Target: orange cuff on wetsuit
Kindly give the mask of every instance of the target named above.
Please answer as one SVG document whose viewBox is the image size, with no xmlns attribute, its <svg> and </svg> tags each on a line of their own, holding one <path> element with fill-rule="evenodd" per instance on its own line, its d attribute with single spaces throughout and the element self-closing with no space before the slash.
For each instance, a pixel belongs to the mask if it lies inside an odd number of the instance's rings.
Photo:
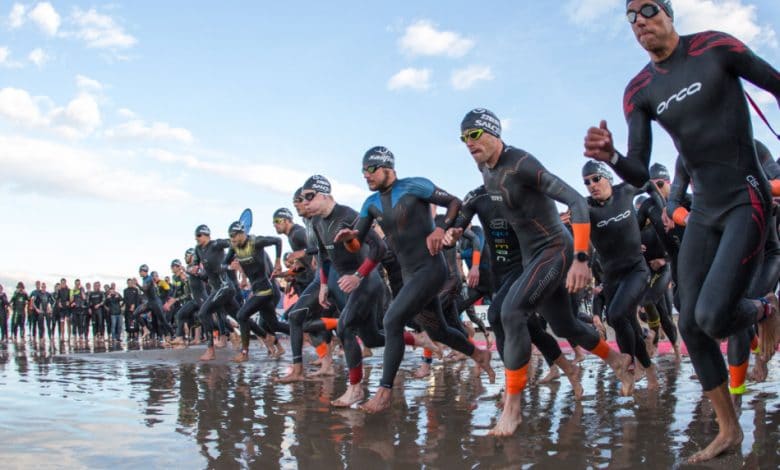
<svg viewBox="0 0 780 470">
<path fill-rule="evenodd" d="M 351 240 L 344 242 L 345 246 L 348 252 L 353 253 L 355 253 L 359 251 L 361 247 L 361 243 L 355 238 L 351 239 Z"/>
<path fill-rule="evenodd" d="M 327 343 L 323 342 L 324 343 L 320 343 L 315 349 L 319 358 L 323 358 L 328 352 L 328 347 Z"/>
<path fill-rule="evenodd" d="M 746 388 L 746 378 L 748 366 L 748 361 L 736 366 L 729 365 L 729 375 L 730 379 L 729 384 L 729 388 L 730 394 L 735 395 L 745 394 Z"/>
<path fill-rule="evenodd" d="M 588 252 L 589 246 L 590 236 L 590 232 L 591 228 L 590 223 L 572 223 L 573 236 L 574 240 L 574 252 Z"/>
<path fill-rule="evenodd" d="M 686 219 L 689 213 L 689 211 L 683 207 L 679 207 L 673 211 L 672 218 L 676 225 L 685 226 L 686 224 Z"/>
<path fill-rule="evenodd" d="M 325 326 L 327 330 L 332 330 L 337 329 L 338 325 L 338 318 L 322 317 L 321 316 L 321 320 Z"/>
<path fill-rule="evenodd" d="M 481 261 L 481 253 L 480 251 L 474 250 L 472 254 L 472 267 L 475 266 L 479 266 Z"/>
<path fill-rule="evenodd" d="M 773 179 L 768 182 L 770 182 L 772 197 L 776 197 L 780 196 L 780 179 Z"/>
<path fill-rule="evenodd" d="M 514 395 L 522 392 L 527 382 L 527 372 L 528 364 L 516 370 L 505 369 L 506 382 L 506 390 L 508 395 Z"/>
</svg>

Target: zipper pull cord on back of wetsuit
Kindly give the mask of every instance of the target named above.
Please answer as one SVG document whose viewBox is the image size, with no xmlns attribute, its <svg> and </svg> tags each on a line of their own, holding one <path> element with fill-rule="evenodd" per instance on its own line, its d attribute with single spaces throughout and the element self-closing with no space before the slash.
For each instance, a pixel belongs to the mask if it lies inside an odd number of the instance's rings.
<svg viewBox="0 0 780 470">
<path fill-rule="evenodd" d="M 749 102 L 759 116 L 764 122 L 773 134 L 780 140 L 780 134 L 777 133 L 768 121 L 766 117 L 752 98 L 745 90 L 745 94 Z"/>
</svg>

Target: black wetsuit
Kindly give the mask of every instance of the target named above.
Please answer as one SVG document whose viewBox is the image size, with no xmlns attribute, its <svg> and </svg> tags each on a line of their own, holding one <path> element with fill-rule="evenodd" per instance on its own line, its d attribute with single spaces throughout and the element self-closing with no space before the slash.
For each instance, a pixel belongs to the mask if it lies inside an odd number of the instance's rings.
<svg viewBox="0 0 780 470">
<path fill-rule="evenodd" d="M 208 346 L 213 347 L 214 338 L 212 333 L 215 329 L 212 314 L 218 311 L 223 310 L 235 317 L 240 307 L 236 299 L 236 290 L 227 273 L 227 268 L 223 263 L 225 256 L 225 250 L 231 246 L 229 240 L 223 239 L 210 240 L 205 246 L 196 246 L 193 261 L 194 266 L 202 264 L 210 286 L 211 292 L 200 308 L 199 317 L 208 341 Z"/>
<path fill-rule="evenodd" d="M 642 300 L 648 318 L 647 322 L 649 327 L 655 332 L 653 343 L 657 345 L 661 326 L 672 344 L 677 344 L 677 330 L 672 315 L 672 294 L 669 287 L 672 277 L 672 267 L 670 258 L 654 227 L 649 224 L 641 229 L 641 238 L 642 244 L 645 248 L 643 255 L 650 271 L 650 279 L 648 287 Z M 654 270 L 650 265 L 651 260 L 664 260 L 665 264 L 659 268 Z"/>
<path fill-rule="evenodd" d="M 241 246 L 232 246 L 228 251 L 224 263 L 230 265 L 234 258 L 238 260 L 244 273 L 250 281 L 253 296 L 248 298 L 238 311 L 236 318 L 240 326 L 243 347 L 248 349 L 250 329 L 260 337 L 266 337 L 266 331 L 255 322 L 250 322 L 250 317 L 256 312 L 260 312 L 263 323 L 270 333 L 281 332 L 289 333 L 289 325 L 280 323 L 276 313 L 276 307 L 282 295 L 276 283 L 267 276 L 273 270 L 268 265 L 268 259 L 264 250 L 265 246 L 274 246 L 276 250 L 276 260 L 281 258 L 282 242 L 280 237 L 248 235 L 245 244 Z"/>
<path fill-rule="evenodd" d="M 60 340 L 64 340 L 66 336 L 65 331 L 63 331 L 63 326 L 64 320 L 68 320 L 71 316 L 70 301 L 70 288 L 66 287 L 60 287 L 55 293 L 55 316 L 57 319 L 57 324 Z"/>
<path fill-rule="evenodd" d="M 206 286 L 204 282 L 208 279 L 204 272 L 196 265 L 190 264 L 186 268 L 187 278 L 184 288 L 188 295 L 188 297 L 180 309 L 176 312 L 175 316 L 177 328 L 176 333 L 177 337 L 184 337 L 184 325 L 188 324 L 191 331 L 195 325 L 196 321 L 195 315 L 207 297 Z M 194 332 L 190 331 L 191 335 Z"/>
<path fill-rule="evenodd" d="M 554 201 L 566 204 L 572 211 L 572 223 L 584 224 L 589 223 L 587 203 L 576 191 L 553 174 L 549 173 L 537 159 L 525 151 L 505 145 L 494 169 L 484 165 L 480 167 L 488 196 L 499 205 L 501 217 L 512 227 L 519 241 L 523 272 L 512 284 L 501 306 L 501 322 L 505 333 L 504 362 L 507 369 L 515 371 L 527 365 L 531 352 L 531 341 L 527 325 L 528 318 L 535 310 L 548 321 L 556 336 L 569 338 L 586 349 L 593 350 L 600 344 L 600 337 L 595 330 L 576 318 L 565 285 L 567 272 L 572 262 L 573 252 L 572 236 L 562 223 Z"/>
<path fill-rule="evenodd" d="M 8 338 L 8 310 L 10 306 L 10 303 L 7 296 L 5 292 L 1 292 L 0 295 L 0 340 L 6 341 Z"/>
<path fill-rule="evenodd" d="M 756 321 L 758 312 L 754 302 L 744 296 L 760 264 L 771 199 L 769 187 L 758 162 L 753 141 L 751 120 L 740 77 L 770 92 L 780 102 L 780 73 L 754 54 L 740 41 L 724 33 L 709 31 L 681 37 L 673 53 L 663 61 L 649 64 L 629 83 L 624 95 L 624 110 L 629 129 L 627 158 L 619 158 L 614 167 L 619 176 L 638 187 L 648 179 L 648 166 L 651 149 L 651 121 L 655 120 L 669 133 L 695 183 L 693 204 L 678 260 L 678 271 L 681 307 L 679 326 L 697 374 L 705 391 L 714 389 L 727 381 L 727 371 L 717 341 L 748 327 Z"/>
<path fill-rule="evenodd" d="M 362 352 L 357 340 L 358 335 L 366 347 L 372 348 L 385 346 L 385 337 L 376 327 L 389 300 L 390 292 L 376 269 L 386 250 L 385 243 L 374 230 L 369 231 L 360 250 L 354 253 L 347 250 L 343 243 L 335 243 L 334 238 L 340 230 L 353 227 L 359 214 L 351 208 L 336 203 L 332 211 L 326 216 L 316 216 L 312 218 L 312 226 L 318 242 L 318 263 L 320 267 L 320 282 L 329 286 L 333 284 L 330 277 L 338 278 L 358 272 L 363 278 L 355 290 L 350 293 L 333 297 L 340 311 L 337 332 L 343 346 L 347 365 L 350 370 L 351 382 L 358 383 L 362 375 L 362 370 L 356 370 L 362 363 Z"/>
<path fill-rule="evenodd" d="M 154 281 L 151 275 L 148 275 L 142 279 L 142 291 L 145 297 L 145 302 L 136 309 L 136 317 L 142 313 L 148 311 L 152 313 L 152 324 L 156 323 L 156 327 L 160 329 L 154 333 L 164 336 L 173 336 L 174 332 L 169 323 L 165 321 L 162 303 L 159 294 L 158 286 Z"/>
<path fill-rule="evenodd" d="M 293 251 L 305 250 L 307 254 L 300 258 L 299 260 L 304 269 L 296 273 L 293 284 L 293 292 L 300 297 L 305 289 L 309 286 L 316 276 L 312 264 L 312 255 L 309 249 L 309 239 L 306 228 L 298 224 L 294 224 L 287 236 L 289 245 Z"/>
<path fill-rule="evenodd" d="M 606 201 L 597 201 L 588 197 L 591 225 L 591 240 L 600 257 L 603 270 L 604 295 L 607 305 L 607 318 L 610 325 L 615 330 L 617 342 L 621 351 L 638 360 L 646 368 L 652 365 L 644 343 L 636 316 L 637 309 L 647 289 L 650 278 L 650 271 L 641 252 L 641 237 L 635 214 L 634 197 L 642 191 L 630 185 L 623 183 L 612 187 L 612 195 Z"/>
<path fill-rule="evenodd" d="M 31 298 L 35 311 L 35 316 L 33 322 L 33 329 L 31 334 L 34 338 L 37 332 L 37 337 L 42 338 L 44 337 L 44 324 L 46 324 L 46 328 L 48 328 L 48 335 L 51 339 L 53 335 L 53 321 L 52 308 L 54 304 L 54 300 L 52 294 L 47 291 L 35 290 L 35 296 Z"/>
<path fill-rule="evenodd" d="M 87 295 L 87 303 L 91 313 L 93 330 L 93 336 L 102 336 L 105 334 L 103 316 L 103 304 L 106 296 L 102 290 L 92 290 Z"/>
<path fill-rule="evenodd" d="M 490 254 L 488 258 L 493 282 L 496 289 L 491 303 L 488 308 L 488 320 L 495 334 L 498 353 L 503 361 L 505 336 L 501 318 L 501 307 L 507 294 L 514 283 L 523 273 L 522 251 L 519 241 L 511 225 L 502 215 L 500 204 L 491 200 L 483 184 L 466 195 L 456 227 L 468 226 L 475 213 L 484 229 L 486 251 Z M 539 316 L 534 313 L 528 317 L 528 329 L 531 341 L 542 353 L 549 366 L 563 354 L 556 339 L 547 333 Z"/>
<path fill-rule="evenodd" d="M 137 320 L 135 316 L 135 311 L 139 305 L 140 295 L 138 288 L 134 287 L 126 287 L 123 292 L 123 298 L 125 322 L 125 329 L 129 338 L 135 337 L 138 331 Z"/>
<path fill-rule="evenodd" d="M 404 354 L 404 341 L 403 334 L 405 324 L 414 317 L 431 338 L 469 356 L 473 355 L 474 347 L 460 331 L 447 326 L 441 310 L 438 294 L 447 276 L 446 264 L 441 253 L 431 257 L 425 240 L 435 229 L 430 209 L 430 204 L 448 207 L 447 216 L 439 227 L 446 230 L 454 222 L 461 204 L 459 199 L 438 188 L 430 181 L 424 178 L 405 178 L 396 180 L 388 190 L 372 194 L 364 203 L 356 226 L 359 242 L 368 235 L 374 220 L 380 225 L 396 255 L 402 270 L 403 286 L 388 307 L 383 320 L 385 335 L 384 367 L 380 387 L 391 388 Z"/>
<path fill-rule="evenodd" d="M 10 299 L 10 303 L 12 311 L 11 328 L 14 338 L 16 338 L 18 333 L 20 333 L 22 339 L 24 339 L 25 333 L 25 312 L 29 302 L 29 297 L 27 293 L 23 291 L 21 292 L 16 290 Z"/>
<path fill-rule="evenodd" d="M 88 331 L 88 317 L 86 307 L 85 293 L 83 287 L 75 288 L 70 290 L 70 301 L 72 312 L 72 332 L 76 335 L 86 338 Z"/>
<path fill-rule="evenodd" d="M 467 287 L 463 295 L 458 299 L 456 308 L 459 313 L 465 310 L 470 310 L 469 315 L 471 318 L 473 310 L 473 305 L 481 298 L 489 298 L 494 289 L 492 281 L 489 258 L 490 259 L 489 247 L 485 243 L 485 236 L 483 228 L 479 226 L 473 226 L 469 229 L 474 233 L 476 240 L 470 240 L 464 237 L 460 240 L 459 247 L 461 258 L 469 270 L 472 270 L 473 254 L 476 250 L 481 253 L 479 267 L 479 281 L 477 285 L 473 287 Z"/>
</svg>

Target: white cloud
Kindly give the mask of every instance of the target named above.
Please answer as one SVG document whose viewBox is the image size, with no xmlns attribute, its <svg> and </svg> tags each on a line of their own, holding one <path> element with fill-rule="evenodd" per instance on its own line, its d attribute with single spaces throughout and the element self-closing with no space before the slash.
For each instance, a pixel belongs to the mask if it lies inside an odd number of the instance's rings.
<svg viewBox="0 0 780 470">
<path fill-rule="evenodd" d="M 101 125 L 101 116 L 98 104 L 94 97 L 86 93 L 80 94 L 63 107 L 55 107 L 49 111 L 41 111 L 41 104 L 49 107 L 53 107 L 49 98 L 45 97 L 33 97 L 26 90 L 8 87 L 0 90 L 0 116 L 14 123 L 25 127 L 47 129 L 70 139 L 84 138 Z"/>
<path fill-rule="evenodd" d="M 683 35 L 705 30 L 717 30 L 729 33 L 753 47 L 763 45 L 774 47 L 778 45 L 775 31 L 771 25 L 760 25 L 757 21 L 757 7 L 753 5 L 745 5 L 739 0 L 724 0 L 720 1 L 708 0 L 677 0 L 673 3 L 675 14 L 675 20 L 678 31 Z"/>
<path fill-rule="evenodd" d="M 112 17 L 98 13 L 94 8 L 87 11 L 76 9 L 73 14 L 72 19 L 78 29 L 75 33 L 75 36 L 85 41 L 88 47 L 108 49 L 125 49 L 134 46 L 137 42 L 136 38 L 126 33 L 122 26 L 118 25 Z"/>
<path fill-rule="evenodd" d="M 79 138 L 90 134 L 101 125 L 101 114 L 97 101 L 92 95 L 82 92 L 77 97 L 70 101 L 66 107 L 53 110 L 51 114 L 51 122 L 55 129 L 63 135 L 69 138 Z"/>
<path fill-rule="evenodd" d="M 42 67 L 49 59 L 49 57 L 42 48 L 37 48 L 33 50 L 28 54 L 28 60 L 37 66 Z"/>
<path fill-rule="evenodd" d="M 135 118 L 138 115 L 131 110 L 126 108 L 122 108 L 117 111 L 117 113 L 119 116 L 124 118 L 131 119 Z"/>
<path fill-rule="evenodd" d="M 60 16 L 49 2 L 42 2 L 35 5 L 35 7 L 29 12 L 28 17 L 45 33 L 52 36 L 56 34 L 60 26 L 61 22 Z"/>
<path fill-rule="evenodd" d="M 159 149 L 150 149 L 146 152 L 152 157 L 163 163 L 182 164 L 188 168 L 223 177 L 230 180 L 246 183 L 267 189 L 289 197 L 311 174 L 278 166 L 257 164 L 246 162 L 233 162 L 229 163 L 205 161 L 191 155 L 182 155 Z M 368 192 L 364 188 L 330 179 L 334 194 L 340 201 L 357 205 L 362 204 Z"/>
<path fill-rule="evenodd" d="M 474 45 L 474 41 L 463 37 L 457 33 L 448 31 L 440 31 L 436 29 L 434 24 L 426 20 L 420 20 L 410 25 L 406 28 L 405 33 L 399 40 L 399 46 L 401 50 L 412 55 L 424 55 L 429 56 L 444 55 L 452 57 L 460 57 L 466 54 Z"/>
<path fill-rule="evenodd" d="M 190 199 L 190 195 L 170 182 L 162 180 L 160 176 L 152 173 L 142 173 L 126 169 L 111 160 L 112 155 L 104 154 L 67 145 L 40 140 L 0 135 L 0 146 L 3 150 L 3 170 L 0 174 L 0 185 L 11 187 L 15 191 L 21 191 L 55 197 L 76 196 L 123 202 L 129 201 L 156 203 L 160 200 L 179 202 Z"/>
<path fill-rule="evenodd" d="M 423 69 L 407 68 L 400 71 L 388 80 L 388 88 L 391 90 L 397 90 L 405 88 L 409 88 L 420 91 L 424 91 L 429 89 L 431 85 L 430 83 L 431 73 L 430 69 Z"/>
<path fill-rule="evenodd" d="M 25 20 L 24 16 L 27 8 L 23 5 L 15 2 L 9 14 L 8 21 L 9 27 L 12 29 L 16 29 L 22 26 Z"/>
<path fill-rule="evenodd" d="M 98 81 L 82 75 L 78 74 L 76 77 L 76 84 L 79 89 L 82 90 L 100 91 L 103 89 L 103 85 Z"/>
<path fill-rule="evenodd" d="M 16 61 L 10 60 L 11 54 L 10 49 L 6 46 L 0 46 L 0 66 L 7 68 L 20 68 L 24 65 Z"/>
<path fill-rule="evenodd" d="M 777 35 L 771 23 L 762 25 L 758 23 L 757 5 L 747 4 L 740 0 L 675 0 L 673 3 L 675 27 L 680 34 L 689 34 L 705 30 L 719 30 L 733 35 L 752 47 L 763 46 L 778 47 Z M 585 29 L 597 30 L 605 28 L 603 18 L 619 17 L 624 10 L 625 3 L 612 0 L 568 0 L 564 7 L 570 22 Z"/>
<path fill-rule="evenodd" d="M 457 90 L 464 90 L 470 88 L 479 81 L 493 80 L 494 76 L 490 67 L 477 65 L 470 65 L 472 66 L 457 70 L 452 73 L 451 80 L 452 87 Z"/>
<path fill-rule="evenodd" d="M 5 64 L 8 59 L 10 55 L 10 51 L 8 47 L 4 46 L 0 46 L 0 64 Z"/>
<path fill-rule="evenodd" d="M 194 140 L 191 132 L 188 129 L 172 127 L 168 123 L 155 122 L 148 126 L 143 120 L 137 119 L 124 123 L 105 132 L 106 136 L 110 138 L 130 140 L 145 140 L 158 141 L 169 140 L 176 141 L 187 144 L 191 144 Z"/>
<path fill-rule="evenodd" d="M 34 127 L 46 125 L 47 120 L 42 114 L 35 99 L 25 90 L 9 87 L 0 89 L 0 115 L 13 122 L 28 127 Z"/>
</svg>

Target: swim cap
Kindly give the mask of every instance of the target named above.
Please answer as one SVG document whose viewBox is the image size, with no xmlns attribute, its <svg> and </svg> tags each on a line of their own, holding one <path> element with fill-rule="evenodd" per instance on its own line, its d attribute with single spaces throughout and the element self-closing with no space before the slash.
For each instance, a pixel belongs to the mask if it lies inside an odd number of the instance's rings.
<svg viewBox="0 0 780 470">
<path fill-rule="evenodd" d="M 286 219 L 292 221 L 293 217 L 292 213 L 289 209 L 285 208 L 278 208 L 273 214 L 273 219 Z"/>
<path fill-rule="evenodd" d="M 182 266 L 182 262 L 178 259 L 174 259 L 171 263 L 171 268 L 176 267 L 180 267 Z"/>
<path fill-rule="evenodd" d="M 231 237 L 238 233 L 243 233 L 245 232 L 245 228 L 244 224 L 239 221 L 234 221 L 236 222 L 231 223 L 228 229 L 228 233 Z"/>
<path fill-rule="evenodd" d="M 582 176 L 584 177 L 595 174 L 599 175 L 607 179 L 612 183 L 613 179 L 612 175 L 607 166 L 607 165 L 602 162 L 594 160 L 590 160 L 582 167 Z"/>
<path fill-rule="evenodd" d="M 148 265 L 144 264 L 143 263 L 140 267 L 139 265 L 139 272 L 148 272 L 149 270 L 149 269 Z"/>
<path fill-rule="evenodd" d="M 314 175 L 307 179 L 302 188 L 302 190 L 313 190 L 318 193 L 327 194 L 331 194 L 331 185 L 329 181 L 323 176 L 319 175 Z"/>
<path fill-rule="evenodd" d="M 673 9 L 670 0 L 650 0 L 655 3 L 672 19 L 674 19 L 673 13 Z M 625 5 L 627 5 L 633 0 L 627 0 Z"/>
<path fill-rule="evenodd" d="M 362 163 L 363 169 L 371 166 L 388 168 L 393 170 L 395 161 L 393 153 L 388 148 L 381 146 L 375 146 L 367 151 L 364 155 Z"/>
<path fill-rule="evenodd" d="M 210 229 L 207 225 L 203 224 L 201 224 L 196 228 L 195 232 L 195 236 L 203 235 L 207 235 L 210 236 Z"/>
<path fill-rule="evenodd" d="M 195 252 L 195 249 L 193 248 L 188 248 L 185 252 L 185 258 L 188 256 L 194 256 Z"/>
<path fill-rule="evenodd" d="M 669 181 L 670 177 L 669 173 L 666 167 L 659 163 L 655 163 L 649 167 L 649 179 L 661 179 Z"/>
<path fill-rule="evenodd" d="M 501 125 L 500 121 L 494 113 L 486 109 L 476 108 L 468 112 L 463 119 L 461 123 L 461 133 L 469 129 L 481 129 L 490 134 L 498 138 L 501 138 Z"/>
</svg>

